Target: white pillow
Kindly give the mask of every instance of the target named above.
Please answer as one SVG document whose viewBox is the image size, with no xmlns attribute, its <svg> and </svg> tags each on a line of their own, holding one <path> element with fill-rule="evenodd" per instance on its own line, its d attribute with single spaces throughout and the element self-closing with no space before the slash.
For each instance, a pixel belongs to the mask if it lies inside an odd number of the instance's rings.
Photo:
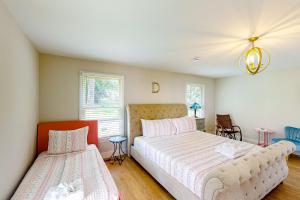
<svg viewBox="0 0 300 200">
<path fill-rule="evenodd" d="M 174 125 L 176 129 L 176 134 L 184 133 L 188 132 L 192 132 L 197 131 L 197 129 L 195 117 L 194 117 L 184 116 L 186 117 L 176 118 L 171 119 L 171 120 Z"/>
<path fill-rule="evenodd" d="M 176 133 L 176 129 L 172 123 L 170 119 L 152 120 L 147 120 L 141 119 L 142 122 L 143 136 L 148 137 L 166 136 L 171 135 L 175 135 Z"/>
<path fill-rule="evenodd" d="M 82 128 L 74 130 L 59 131 L 53 130 L 49 130 L 48 152 L 50 154 L 60 154 L 86 150 L 87 146 L 87 138 L 89 127 L 87 126 Z"/>
</svg>

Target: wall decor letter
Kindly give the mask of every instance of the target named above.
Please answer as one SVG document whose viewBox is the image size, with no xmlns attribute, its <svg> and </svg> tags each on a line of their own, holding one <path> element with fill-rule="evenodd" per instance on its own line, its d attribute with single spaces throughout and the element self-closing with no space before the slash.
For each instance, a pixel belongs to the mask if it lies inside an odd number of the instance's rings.
<svg viewBox="0 0 300 200">
<path fill-rule="evenodd" d="M 159 83 L 155 82 L 152 82 L 152 93 L 158 93 L 160 91 L 160 87 Z"/>
</svg>

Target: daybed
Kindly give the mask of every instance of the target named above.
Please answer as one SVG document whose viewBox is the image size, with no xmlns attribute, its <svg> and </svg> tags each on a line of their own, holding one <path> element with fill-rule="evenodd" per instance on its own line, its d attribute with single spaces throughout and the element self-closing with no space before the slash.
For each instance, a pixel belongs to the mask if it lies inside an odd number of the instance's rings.
<svg viewBox="0 0 300 200">
<path fill-rule="evenodd" d="M 91 200 L 115 200 L 119 199 L 118 191 L 114 182 L 98 150 L 98 138 L 97 121 L 70 121 L 68 122 L 58 122 L 42 123 L 38 125 L 38 133 L 37 148 L 38 156 L 22 181 L 12 198 L 12 200 L 37 200 L 44 199 L 46 194 L 50 188 L 56 187 L 60 184 L 68 184 L 76 182 L 76 181 L 82 184 L 82 191 L 84 194 L 84 199 Z M 48 134 L 49 130 L 72 130 L 87 126 L 89 127 L 88 138 L 88 146 L 86 150 L 77 152 L 53 155 L 47 153 L 48 141 Z M 76 200 L 75 196 L 71 197 L 69 199 Z"/>
</svg>

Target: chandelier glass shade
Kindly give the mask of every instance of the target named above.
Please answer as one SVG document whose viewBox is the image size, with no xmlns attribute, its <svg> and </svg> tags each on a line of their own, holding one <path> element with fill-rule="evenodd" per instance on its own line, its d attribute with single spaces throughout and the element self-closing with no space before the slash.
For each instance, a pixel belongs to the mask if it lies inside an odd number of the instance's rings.
<svg viewBox="0 0 300 200">
<path fill-rule="evenodd" d="M 254 75 L 266 69 L 270 63 L 270 57 L 269 53 L 265 50 L 261 48 L 254 45 L 254 42 L 259 38 L 257 37 L 252 37 L 248 39 L 251 44 L 251 48 L 245 51 L 241 56 L 239 60 L 239 63 L 240 67 L 246 68 L 247 72 L 252 75 Z"/>
</svg>

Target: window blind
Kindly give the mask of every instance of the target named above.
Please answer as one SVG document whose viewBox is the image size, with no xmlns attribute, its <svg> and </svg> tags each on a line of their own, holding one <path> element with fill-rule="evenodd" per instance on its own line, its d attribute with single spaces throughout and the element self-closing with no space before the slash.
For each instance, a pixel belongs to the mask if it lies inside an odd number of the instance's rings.
<svg viewBox="0 0 300 200">
<path fill-rule="evenodd" d="M 190 109 L 190 106 L 195 102 L 200 104 L 202 108 L 197 112 L 200 114 L 200 117 L 204 117 L 205 116 L 204 109 L 204 85 L 195 83 L 191 83 L 193 84 L 187 84 L 186 87 L 186 103 L 188 110 L 188 114 L 189 116 L 193 116 L 194 115 L 194 111 Z"/>
<path fill-rule="evenodd" d="M 79 118 L 85 120 L 98 120 L 98 133 L 99 137 L 105 137 L 115 135 L 124 135 L 124 105 L 123 86 L 124 80 L 123 76 L 93 73 L 84 72 L 80 72 L 80 114 Z"/>
</svg>

